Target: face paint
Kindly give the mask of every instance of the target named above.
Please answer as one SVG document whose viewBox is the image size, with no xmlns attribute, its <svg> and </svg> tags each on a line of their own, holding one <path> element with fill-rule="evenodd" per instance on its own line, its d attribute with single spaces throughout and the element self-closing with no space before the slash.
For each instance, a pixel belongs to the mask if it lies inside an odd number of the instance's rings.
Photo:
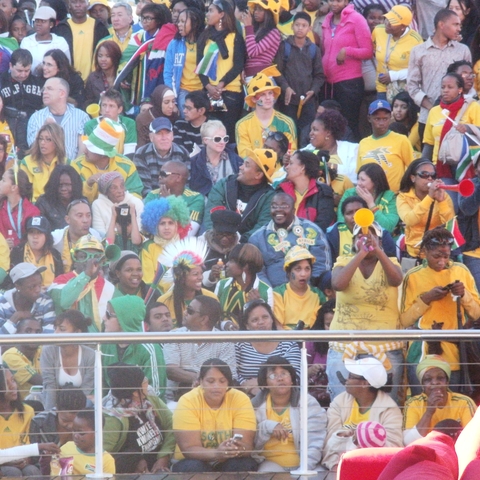
<svg viewBox="0 0 480 480">
<path fill-rule="evenodd" d="M 294 272 L 291 272 L 291 279 L 294 280 L 296 279 L 295 274 Z"/>
<path fill-rule="evenodd" d="M 256 105 L 259 106 L 263 106 L 263 101 L 259 99 L 258 101 L 257 99 Z"/>
</svg>

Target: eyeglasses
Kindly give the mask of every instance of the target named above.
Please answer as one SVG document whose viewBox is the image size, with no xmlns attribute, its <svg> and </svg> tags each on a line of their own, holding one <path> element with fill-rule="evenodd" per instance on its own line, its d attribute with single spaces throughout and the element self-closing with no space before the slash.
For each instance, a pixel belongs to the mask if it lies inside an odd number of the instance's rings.
<svg viewBox="0 0 480 480">
<path fill-rule="evenodd" d="M 93 259 L 99 261 L 103 259 L 105 255 L 104 252 L 94 252 L 96 253 L 87 252 L 83 250 L 77 250 L 73 252 L 73 257 L 76 262 L 84 263 L 91 259 Z"/>
<path fill-rule="evenodd" d="M 186 313 L 190 315 L 192 315 L 196 313 L 200 315 L 205 315 L 202 312 L 194 310 L 191 306 L 188 306 L 186 309 Z"/>
<path fill-rule="evenodd" d="M 106 310 L 105 313 L 106 318 L 109 319 L 113 318 L 117 318 L 119 317 L 115 314 L 110 312 L 111 311 Z"/>
<path fill-rule="evenodd" d="M 159 176 L 162 178 L 166 178 L 171 175 L 180 175 L 180 173 L 174 172 L 167 172 L 162 170 L 159 172 Z"/>
<path fill-rule="evenodd" d="M 142 16 L 141 19 L 143 21 L 148 21 L 148 22 L 156 20 L 155 19 L 155 17 L 149 16 Z"/>
<path fill-rule="evenodd" d="M 279 379 L 283 379 L 289 377 L 290 377 L 290 373 L 287 371 L 282 371 L 278 373 L 271 373 L 267 375 L 267 378 L 271 380 Z"/>
<path fill-rule="evenodd" d="M 464 78 L 475 78 L 476 76 L 476 74 L 472 72 L 473 73 L 463 73 L 460 75 Z"/>
<path fill-rule="evenodd" d="M 83 198 L 79 198 L 81 199 L 76 199 L 69 203 L 68 207 L 67 205 L 67 212 L 66 210 L 67 216 L 72 207 L 74 207 L 74 206 L 82 203 L 88 205 L 90 208 L 90 206 L 89 202 L 85 199 Z"/>
<path fill-rule="evenodd" d="M 437 175 L 434 171 L 433 173 L 431 172 L 421 171 L 423 172 L 417 172 L 415 175 L 423 179 L 429 179 L 435 180 L 437 177 Z"/>
<path fill-rule="evenodd" d="M 206 139 L 211 140 L 215 143 L 228 143 L 230 138 L 229 135 L 226 135 L 222 137 L 221 136 L 209 137 L 203 137 Z"/>
<path fill-rule="evenodd" d="M 262 299 L 260 298 L 258 299 L 252 300 L 244 304 L 243 308 L 243 312 L 244 312 L 248 309 L 253 307 L 260 306 L 267 303 Z"/>
<path fill-rule="evenodd" d="M 237 236 L 237 234 L 236 233 L 226 232 L 214 232 L 214 235 L 218 238 L 225 238 L 223 237 L 230 238 L 236 238 Z"/>
</svg>

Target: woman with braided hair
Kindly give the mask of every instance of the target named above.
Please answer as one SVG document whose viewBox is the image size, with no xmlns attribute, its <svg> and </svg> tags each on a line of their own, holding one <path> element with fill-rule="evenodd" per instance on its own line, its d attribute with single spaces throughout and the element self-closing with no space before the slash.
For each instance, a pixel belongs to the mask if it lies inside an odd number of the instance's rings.
<svg viewBox="0 0 480 480">
<path fill-rule="evenodd" d="M 450 330 L 458 328 L 458 314 L 461 315 L 462 324 L 466 322 L 466 316 L 475 319 L 480 318 L 480 299 L 476 288 L 474 279 L 467 267 L 461 263 L 453 262 L 450 258 L 454 237 L 449 231 L 442 227 L 437 227 L 426 232 L 423 237 L 421 253 L 425 256 L 422 264 L 409 270 L 405 276 L 403 283 L 400 320 L 404 328 L 414 325 L 419 329 L 437 329 Z M 423 342 L 415 341 L 410 344 L 406 359 L 408 379 L 413 395 L 421 394 L 421 390 L 416 377 L 417 364 L 429 354 L 441 354 L 444 360 L 449 363 L 452 371 L 450 379 L 451 389 L 457 391 L 460 378 L 460 362 L 458 345 L 450 342 Z M 458 297 L 460 304 L 456 304 Z M 431 351 L 435 345 L 436 349 Z"/>
</svg>

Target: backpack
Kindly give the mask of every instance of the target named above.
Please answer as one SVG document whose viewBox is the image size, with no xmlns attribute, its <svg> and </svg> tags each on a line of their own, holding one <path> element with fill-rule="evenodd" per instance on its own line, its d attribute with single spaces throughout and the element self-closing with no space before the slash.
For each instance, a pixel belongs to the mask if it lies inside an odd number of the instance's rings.
<svg viewBox="0 0 480 480">
<path fill-rule="evenodd" d="M 440 145 L 438 153 L 438 161 L 454 166 L 456 166 L 461 159 L 464 142 L 464 138 L 465 134 L 460 133 L 452 126 L 443 139 Z M 456 116 L 455 120 L 458 124 L 462 117 L 470 105 L 473 101 L 473 99 L 466 99 L 464 104 Z M 468 124 L 471 130 L 471 135 L 476 138 L 476 143 L 480 144 L 480 129 L 473 125 Z"/>
<path fill-rule="evenodd" d="M 285 43 L 284 56 L 284 63 L 287 63 L 291 52 L 291 45 L 290 43 L 286 41 Z M 314 43 L 310 43 L 308 48 L 310 57 L 312 61 L 314 61 L 316 54 L 316 46 Z"/>
</svg>

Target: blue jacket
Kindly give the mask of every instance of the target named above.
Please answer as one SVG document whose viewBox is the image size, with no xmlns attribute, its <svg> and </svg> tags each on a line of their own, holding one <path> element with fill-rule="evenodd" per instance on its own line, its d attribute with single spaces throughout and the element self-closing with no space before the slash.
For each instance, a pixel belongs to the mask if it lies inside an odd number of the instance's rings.
<svg viewBox="0 0 480 480">
<path fill-rule="evenodd" d="M 183 37 L 180 39 L 173 39 L 169 44 L 166 51 L 164 70 L 164 83 L 172 89 L 177 97 L 180 90 L 180 83 L 185 62 L 186 54 L 186 45 L 185 38 Z"/>
<path fill-rule="evenodd" d="M 202 146 L 200 152 L 191 158 L 191 171 L 189 184 L 191 189 L 206 196 L 208 195 L 213 186 L 213 183 L 208 171 L 207 166 L 206 147 Z M 243 163 L 243 159 L 235 153 L 233 146 L 227 144 L 226 150 L 232 169 L 235 174 L 239 173 L 239 168 Z"/>
<path fill-rule="evenodd" d="M 319 278 L 323 272 L 328 271 L 332 268 L 330 251 L 327 239 L 323 231 L 315 224 L 308 220 L 296 217 L 292 227 L 288 231 L 288 236 L 284 239 L 285 247 L 281 248 L 280 242 L 272 221 L 251 235 L 249 242 L 257 247 L 262 253 L 264 264 L 264 269 L 259 275 L 260 279 L 263 276 L 267 278 L 273 288 L 288 282 L 283 266 L 286 254 L 290 248 L 296 245 L 300 245 L 304 246 L 314 255 L 316 259 L 312 269 L 312 278 Z M 301 234 L 293 233 L 300 230 Z M 298 240 L 306 240 L 303 242 Z M 295 227 L 301 227 L 301 229 Z"/>
</svg>

